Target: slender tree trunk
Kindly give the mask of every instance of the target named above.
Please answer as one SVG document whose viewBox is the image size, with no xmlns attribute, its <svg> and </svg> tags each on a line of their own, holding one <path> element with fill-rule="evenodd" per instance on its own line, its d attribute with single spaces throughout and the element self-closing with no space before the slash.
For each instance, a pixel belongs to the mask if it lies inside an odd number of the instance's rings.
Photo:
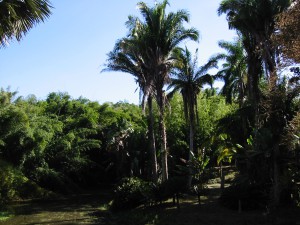
<svg viewBox="0 0 300 225">
<path fill-rule="evenodd" d="M 153 107 L 153 103 L 152 96 L 149 96 L 148 99 L 149 114 L 148 117 L 148 128 L 150 144 L 150 150 L 151 168 L 151 172 L 152 180 L 155 184 L 156 183 L 158 179 L 157 172 L 157 163 L 156 148 L 155 141 L 154 124 Z"/>
<path fill-rule="evenodd" d="M 225 185 L 225 176 L 223 166 L 221 161 L 220 166 L 220 179 L 221 181 L 220 186 L 221 192 L 223 192 Z"/>
<path fill-rule="evenodd" d="M 191 99 L 190 98 L 189 111 L 189 160 L 188 158 L 189 166 L 190 166 L 189 169 L 188 183 L 187 185 L 189 190 L 191 188 L 193 175 L 193 170 L 191 166 L 192 158 L 193 157 L 192 155 L 194 152 L 194 128 L 195 120 L 194 111 L 194 107 L 192 103 L 193 100 Z"/>
<path fill-rule="evenodd" d="M 161 145 L 161 149 L 162 171 L 162 181 L 164 181 L 168 180 L 168 163 L 167 159 L 168 155 L 167 148 L 166 131 L 164 120 L 164 114 L 162 114 L 160 117 L 160 128 L 162 141 Z M 162 113 L 164 112 L 160 112 Z"/>
<path fill-rule="evenodd" d="M 279 144 L 277 143 L 275 143 L 273 151 L 273 178 L 274 182 L 273 187 L 273 203 L 276 208 L 280 203 L 281 186 L 280 181 L 280 175 L 278 162 L 279 152 Z"/>
<path fill-rule="evenodd" d="M 253 119 L 251 122 L 251 126 L 253 126 L 255 130 L 256 131 L 258 130 L 260 126 L 259 113 L 260 93 L 259 88 L 259 80 L 262 73 L 261 64 L 261 60 L 259 56 L 258 56 L 251 48 L 249 53 L 248 51 L 248 86 L 249 84 L 248 90 L 248 94 L 253 111 Z M 254 141 L 253 143 L 253 147 L 255 151 L 259 151 L 258 146 L 257 140 L 258 140 L 257 136 L 257 132 L 255 132 L 253 137 Z"/>
<path fill-rule="evenodd" d="M 187 185 L 189 190 L 191 188 L 193 175 L 193 170 L 191 166 L 192 160 L 192 154 L 194 147 L 194 134 L 193 127 L 190 123 L 189 143 L 189 160 L 188 158 L 189 166 L 189 171 L 188 180 L 188 184 Z"/>
<path fill-rule="evenodd" d="M 159 90 L 158 91 L 158 99 L 160 115 L 159 116 L 159 120 L 160 140 L 161 159 L 162 173 L 162 180 L 163 182 L 167 180 L 168 180 L 168 155 L 167 148 L 166 129 L 164 119 L 164 96 L 162 88 Z"/>
</svg>

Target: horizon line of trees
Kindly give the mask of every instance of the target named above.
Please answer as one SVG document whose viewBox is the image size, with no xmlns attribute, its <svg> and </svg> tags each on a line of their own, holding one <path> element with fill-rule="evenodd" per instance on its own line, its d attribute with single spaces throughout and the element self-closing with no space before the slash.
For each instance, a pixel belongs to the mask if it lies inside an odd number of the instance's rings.
<svg viewBox="0 0 300 225">
<path fill-rule="evenodd" d="M 83 188 L 102 187 L 116 183 L 124 177 L 134 176 L 151 181 L 151 156 L 148 151 L 150 138 L 147 127 L 147 119 L 142 113 L 141 107 L 124 102 L 100 104 L 84 98 L 73 99 L 66 93 L 50 93 L 45 100 L 39 100 L 33 95 L 26 97 L 18 97 L 16 92 L 1 89 L 0 96 L 0 172 L 0 178 L 0 187 L 1 203 L 6 199 L 18 197 L 18 190 L 15 190 L 14 195 L 10 196 L 11 191 L 15 189 L 18 182 L 15 176 L 10 176 L 4 172 L 9 168 L 2 166 L 7 165 L 18 170 L 28 179 L 46 190 L 64 194 L 75 192 Z M 168 133 L 169 153 L 168 157 L 172 162 L 169 166 L 170 175 L 174 176 L 182 171 L 177 166 L 187 167 L 181 162 L 188 155 L 186 138 L 187 134 L 185 125 L 186 121 L 183 111 L 183 103 L 179 94 L 175 94 L 169 103 L 173 109 L 166 112 L 166 126 L 170 133 Z M 202 131 L 198 133 L 195 145 L 204 146 L 202 140 L 209 141 L 210 137 L 216 128 L 217 121 L 232 110 L 231 106 L 227 106 L 223 97 L 209 93 L 201 93 L 197 100 L 205 110 L 199 113 L 201 117 Z M 213 166 L 216 161 L 216 152 L 209 148 L 206 157 L 210 157 Z M 154 103 L 153 110 L 153 116 L 157 122 L 159 116 L 159 107 Z M 155 132 L 160 129 L 156 124 L 153 128 Z M 155 135 L 155 141 L 159 140 L 159 136 Z M 158 174 L 161 175 L 161 168 L 158 168 Z"/>
</svg>

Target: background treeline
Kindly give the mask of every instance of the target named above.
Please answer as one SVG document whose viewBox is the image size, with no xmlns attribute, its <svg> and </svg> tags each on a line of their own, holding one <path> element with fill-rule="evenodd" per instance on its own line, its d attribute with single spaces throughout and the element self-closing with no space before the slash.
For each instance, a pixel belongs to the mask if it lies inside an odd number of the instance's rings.
<svg viewBox="0 0 300 225">
<path fill-rule="evenodd" d="M 77 191 L 81 188 L 103 187 L 107 184 L 115 183 L 124 177 L 135 176 L 149 180 L 151 178 L 148 145 L 147 123 L 140 107 L 125 102 L 100 104 L 84 98 L 74 99 L 66 93 L 50 93 L 46 100 L 39 100 L 34 96 L 18 97 L 16 93 L 2 89 L 0 93 L 0 151 L 1 157 L 0 190 L 2 201 L 20 197 L 34 197 L 35 194 L 41 196 L 41 190 L 32 184 L 28 184 L 28 180 L 49 191 L 64 194 Z M 185 124 L 182 101 L 180 95 L 175 95 L 170 102 L 170 109 L 167 114 L 166 121 L 168 130 L 169 158 L 172 162 L 170 166 L 170 173 L 174 174 L 180 170 L 176 167 L 181 163 L 180 159 L 186 159 L 188 154 L 188 131 Z M 215 95 L 211 96 L 204 93 L 199 96 L 198 101 L 201 106 L 200 117 L 201 126 L 196 139 L 196 144 L 199 148 L 204 146 L 210 141 L 216 129 L 217 121 L 232 111 L 235 107 L 226 105 L 223 97 Z M 206 148 L 207 157 L 215 158 L 215 149 Z M 217 161 L 211 159 L 212 163 Z M 33 193 L 36 188 L 37 193 Z M 45 190 L 42 195 L 46 195 Z"/>
</svg>

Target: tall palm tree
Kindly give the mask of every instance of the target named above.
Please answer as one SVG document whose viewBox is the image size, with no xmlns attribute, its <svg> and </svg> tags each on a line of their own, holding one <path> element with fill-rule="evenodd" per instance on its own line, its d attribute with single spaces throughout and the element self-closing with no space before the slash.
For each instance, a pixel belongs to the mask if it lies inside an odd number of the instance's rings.
<svg viewBox="0 0 300 225">
<path fill-rule="evenodd" d="M 218 53 L 209 60 L 218 61 L 222 61 L 222 68 L 215 74 L 216 79 L 220 79 L 225 83 L 221 90 L 221 94 L 225 96 L 227 103 L 232 104 L 233 101 L 239 103 L 239 112 L 235 118 L 238 118 L 238 124 L 240 125 L 239 134 L 240 139 L 238 143 L 246 146 L 246 141 L 249 136 L 249 132 L 248 121 L 251 121 L 252 110 L 247 105 L 249 98 L 248 91 L 247 93 L 248 83 L 247 75 L 248 70 L 247 63 L 247 56 L 243 45 L 243 41 L 241 36 L 239 35 L 237 39 L 232 42 L 224 41 L 219 41 L 219 46 L 227 52 L 223 53 Z M 234 121 L 234 117 L 229 120 Z M 223 120 L 224 123 L 226 120 Z"/>
<path fill-rule="evenodd" d="M 224 85 L 221 91 L 222 94 L 226 97 L 226 101 L 231 104 L 233 99 L 237 98 L 240 107 L 242 107 L 246 96 L 247 74 L 247 67 L 245 50 L 244 50 L 242 41 L 240 38 L 233 42 L 223 41 L 219 41 L 218 46 L 227 51 L 224 53 L 218 53 L 209 60 L 218 61 L 223 61 L 221 70 L 216 74 L 216 78 L 224 81 Z"/>
<path fill-rule="evenodd" d="M 216 61 L 210 61 L 205 65 L 198 68 L 197 65 L 198 56 L 193 57 L 190 51 L 186 48 L 179 51 L 176 54 L 178 61 L 176 65 L 172 71 L 171 79 L 171 83 L 168 89 L 173 88 L 171 94 L 179 90 L 183 99 L 185 119 L 189 127 L 189 161 L 191 160 L 194 152 L 194 143 L 195 129 L 196 121 L 198 121 L 197 104 L 197 96 L 200 92 L 201 88 L 206 84 L 212 86 L 213 82 L 213 77 L 207 73 L 208 70 L 216 67 Z M 188 187 L 190 187 L 192 179 L 192 174 L 190 174 L 188 181 Z M 196 54 L 198 51 L 196 49 Z"/>
<path fill-rule="evenodd" d="M 248 60 L 248 72 L 249 94 L 254 110 L 255 118 L 254 127 L 257 131 L 271 119 L 267 119 L 263 122 L 258 120 L 259 112 L 258 112 L 260 100 L 259 95 L 259 77 L 262 76 L 262 66 L 265 66 L 265 73 L 271 95 L 274 94 L 274 98 L 270 100 L 273 109 L 269 113 L 270 118 L 278 116 L 276 109 L 278 102 L 273 101 L 276 97 L 276 92 L 278 89 L 277 83 L 276 62 L 278 58 L 276 46 L 272 41 L 271 37 L 275 32 L 275 17 L 284 10 L 287 9 L 291 2 L 290 0 L 223 0 L 218 10 L 219 14 L 223 13 L 227 14 L 227 18 L 230 28 L 238 30 L 243 36 L 243 40 L 244 46 L 247 52 Z M 269 146 L 273 160 L 270 177 L 273 183 L 273 199 L 276 206 L 279 203 L 280 189 L 280 172 L 278 159 L 280 158 L 279 145 L 281 135 L 280 132 L 282 129 L 282 125 L 278 124 L 277 129 L 271 129 L 273 137 L 273 142 Z M 258 151 L 260 147 L 258 144 L 259 137 L 254 137 L 254 149 Z M 284 121 L 286 119 L 277 117 L 278 120 Z"/>
<path fill-rule="evenodd" d="M 266 68 L 265 73 L 270 84 L 270 86 L 274 86 L 277 80 L 276 67 L 276 46 L 273 45 L 271 38 L 275 31 L 275 20 L 276 16 L 290 5 L 291 0 L 278 0 L 274 1 L 268 0 L 223 0 L 218 9 L 219 14 L 227 13 L 227 17 L 229 28 L 238 30 L 243 36 L 243 43 L 248 55 L 248 78 L 250 90 L 250 94 L 255 105 L 258 98 L 258 93 L 259 91 L 258 86 L 259 78 L 262 74 L 261 66 L 264 64 L 265 68 Z"/>
<path fill-rule="evenodd" d="M 0 46 L 5 47 L 11 39 L 16 38 L 19 42 L 23 36 L 34 26 L 40 22 L 42 22 L 49 17 L 51 13 L 50 9 L 53 8 L 48 0 L 2 0 L 0 3 Z"/>
<path fill-rule="evenodd" d="M 162 160 L 162 180 L 164 181 L 168 179 L 168 173 L 167 158 L 168 154 L 167 149 L 166 131 L 164 119 L 164 111 L 166 98 L 164 88 L 169 81 L 169 73 L 175 61 L 173 55 L 174 51 L 182 41 L 189 39 L 197 41 L 199 35 L 197 30 L 193 28 L 187 29 L 184 28 L 183 23 L 189 21 L 189 16 L 188 12 L 184 10 L 180 10 L 174 13 L 173 12 L 167 13 L 166 8 L 169 1 L 165 0 L 161 3 L 157 3 L 154 7 L 150 8 L 143 2 L 138 3 L 138 7 L 143 17 L 143 21 L 137 17 L 131 17 L 128 25 L 131 30 L 131 34 L 138 33 L 140 38 L 141 38 L 147 47 L 147 54 L 145 57 L 145 62 L 151 71 L 151 73 L 156 100 L 159 107 L 159 121 L 161 158 Z"/>
<path fill-rule="evenodd" d="M 150 141 L 150 148 L 151 168 L 152 178 L 153 182 L 157 182 L 158 177 L 157 172 L 158 169 L 157 164 L 156 150 L 154 128 L 154 122 L 152 104 L 153 93 L 152 80 L 149 72 L 144 62 L 143 49 L 143 44 L 137 36 L 133 36 L 132 38 L 124 38 L 116 42 L 114 50 L 109 53 L 107 61 L 106 68 L 101 71 L 119 71 L 131 74 L 134 77 L 140 88 L 140 92 L 142 97 L 141 104 L 142 102 L 143 113 L 145 110 L 146 101 L 148 105 L 148 133 Z"/>
</svg>

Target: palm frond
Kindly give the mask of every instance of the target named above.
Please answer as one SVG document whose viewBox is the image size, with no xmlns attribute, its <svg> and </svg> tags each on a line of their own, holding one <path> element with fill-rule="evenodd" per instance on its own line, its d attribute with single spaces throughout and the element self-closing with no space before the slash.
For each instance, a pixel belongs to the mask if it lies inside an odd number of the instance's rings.
<svg viewBox="0 0 300 225">
<path fill-rule="evenodd" d="M 19 42 L 22 38 L 29 30 L 40 22 L 44 22 L 51 14 L 51 10 L 52 6 L 48 0 L 26 0 L 22 1 L 16 0 L 2 0 L 0 3 L 0 46 L 5 47 L 11 39 L 16 38 Z"/>
</svg>

